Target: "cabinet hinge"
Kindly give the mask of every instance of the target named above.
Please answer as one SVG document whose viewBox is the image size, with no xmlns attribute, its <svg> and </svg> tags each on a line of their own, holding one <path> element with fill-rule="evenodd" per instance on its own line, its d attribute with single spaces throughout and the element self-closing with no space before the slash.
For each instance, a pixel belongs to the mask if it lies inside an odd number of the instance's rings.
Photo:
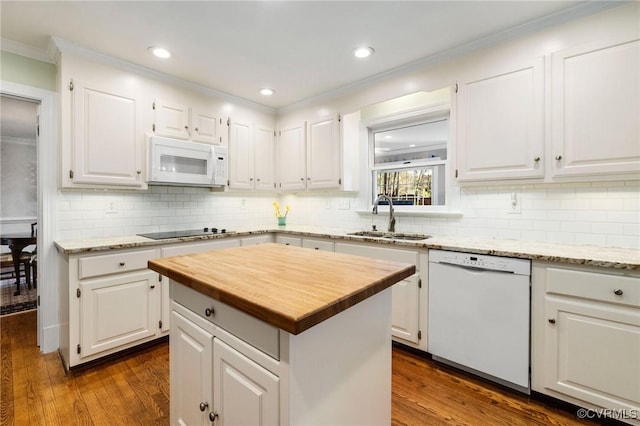
<svg viewBox="0 0 640 426">
<path fill-rule="evenodd" d="M 418 288 L 422 288 L 422 281 L 420 277 L 418 280 Z"/>
<path fill-rule="evenodd" d="M 159 322 L 159 329 L 162 329 L 163 324 L 161 320 Z"/>
<path fill-rule="evenodd" d="M 455 93 L 458 93 L 458 85 L 456 82 L 455 89 Z"/>
<path fill-rule="evenodd" d="M 152 125 L 152 131 L 155 132 L 156 131 L 156 127 L 155 123 L 153 124 Z"/>
<path fill-rule="evenodd" d="M 37 299 L 37 306 L 40 306 L 40 297 L 38 294 Z"/>
<path fill-rule="evenodd" d="M 422 338 L 422 334 L 420 329 L 418 332 L 418 339 L 420 340 Z"/>
<path fill-rule="evenodd" d="M 227 180 L 227 186 L 230 186 L 230 180 Z"/>
<path fill-rule="evenodd" d="M 80 298 L 81 296 L 81 291 L 79 288 L 76 290 L 76 294 L 77 298 Z"/>
<path fill-rule="evenodd" d="M 158 281 L 161 282 L 162 280 L 162 275 L 160 274 L 158 274 Z"/>
<path fill-rule="evenodd" d="M 40 134 L 40 127 L 38 123 L 36 130 L 37 135 L 39 138 Z"/>
<path fill-rule="evenodd" d="M 276 132 L 274 129 L 274 133 L 273 131 L 274 134 L 274 137 L 276 137 Z"/>
<path fill-rule="evenodd" d="M 73 170 L 69 170 L 69 178 L 72 179 L 74 178 L 74 174 Z"/>
<path fill-rule="evenodd" d="M 155 110 L 156 109 L 156 105 L 155 100 L 152 104 L 152 109 Z"/>
<path fill-rule="evenodd" d="M 222 143 L 222 136 L 220 136 L 219 139 L 220 143 Z"/>
<path fill-rule="evenodd" d="M 456 169 L 455 172 L 455 178 L 459 177 L 458 176 L 458 169 Z"/>
<path fill-rule="evenodd" d="M 273 187 L 274 185 L 274 189 L 276 189 L 276 184 L 274 181 Z"/>
<path fill-rule="evenodd" d="M 80 354 L 81 352 L 81 347 L 79 343 L 77 346 L 77 354 Z"/>
<path fill-rule="evenodd" d="M 278 136 L 282 137 L 281 136 L 281 131 L 279 131 L 278 134 Z"/>
<path fill-rule="evenodd" d="M 69 83 L 69 87 L 68 85 L 70 91 L 73 91 L 74 89 L 74 84 L 72 78 Z"/>
<path fill-rule="evenodd" d="M 230 126 L 230 118 L 228 118 L 227 121 L 227 126 Z"/>
<path fill-rule="evenodd" d="M 339 185 L 341 185 L 342 184 L 341 179 L 340 177 L 338 180 Z"/>
<path fill-rule="evenodd" d="M 341 122 L 341 115 L 342 114 L 338 113 L 338 117 L 336 118 L 338 118 L 338 122 Z"/>
</svg>

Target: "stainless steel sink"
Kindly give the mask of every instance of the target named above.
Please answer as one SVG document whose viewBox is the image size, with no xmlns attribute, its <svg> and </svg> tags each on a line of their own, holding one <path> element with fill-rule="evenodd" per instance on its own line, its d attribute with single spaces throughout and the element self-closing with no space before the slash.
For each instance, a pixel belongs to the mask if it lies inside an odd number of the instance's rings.
<svg viewBox="0 0 640 426">
<path fill-rule="evenodd" d="M 428 239 L 432 236 L 424 234 L 404 233 L 376 231 L 358 231 L 356 232 L 348 233 L 348 235 L 367 237 L 402 240 L 409 240 L 416 241 Z"/>
</svg>

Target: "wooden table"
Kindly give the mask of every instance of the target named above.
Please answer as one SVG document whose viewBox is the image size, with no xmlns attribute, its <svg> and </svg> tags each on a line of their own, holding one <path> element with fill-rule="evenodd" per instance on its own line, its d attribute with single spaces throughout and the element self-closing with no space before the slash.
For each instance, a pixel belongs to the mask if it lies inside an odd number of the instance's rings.
<svg viewBox="0 0 640 426">
<path fill-rule="evenodd" d="M 0 235 L 0 245 L 7 245 L 11 251 L 14 268 L 16 279 L 16 290 L 14 293 L 15 297 L 20 294 L 20 255 L 25 247 L 36 244 L 37 240 L 36 236 L 29 233 L 12 233 L 8 234 L 4 234 Z"/>
</svg>

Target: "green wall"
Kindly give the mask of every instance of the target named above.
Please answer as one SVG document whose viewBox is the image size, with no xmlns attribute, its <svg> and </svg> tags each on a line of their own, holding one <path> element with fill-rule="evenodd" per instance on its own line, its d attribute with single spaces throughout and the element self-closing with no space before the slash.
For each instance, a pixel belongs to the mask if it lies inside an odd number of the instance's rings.
<svg viewBox="0 0 640 426">
<path fill-rule="evenodd" d="M 56 68 L 54 64 L 40 61 L 4 51 L 0 51 L 0 80 L 3 80 L 52 91 L 56 91 Z"/>
</svg>

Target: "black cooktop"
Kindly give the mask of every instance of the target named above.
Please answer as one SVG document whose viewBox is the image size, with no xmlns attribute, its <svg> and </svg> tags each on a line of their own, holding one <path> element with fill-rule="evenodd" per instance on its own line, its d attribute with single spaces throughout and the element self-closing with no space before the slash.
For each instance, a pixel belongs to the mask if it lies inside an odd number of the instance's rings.
<svg viewBox="0 0 640 426">
<path fill-rule="evenodd" d="M 156 240 L 157 240 L 186 237 L 207 235 L 214 234 L 224 234 L 233 233 L 233 231 L 227 231 L 226 229 L 210 228 L 201 228 L 203 229 L 169 231 L 152 233 L 140 234 L 136 234 L 140 236 Z"/>
</svg>

